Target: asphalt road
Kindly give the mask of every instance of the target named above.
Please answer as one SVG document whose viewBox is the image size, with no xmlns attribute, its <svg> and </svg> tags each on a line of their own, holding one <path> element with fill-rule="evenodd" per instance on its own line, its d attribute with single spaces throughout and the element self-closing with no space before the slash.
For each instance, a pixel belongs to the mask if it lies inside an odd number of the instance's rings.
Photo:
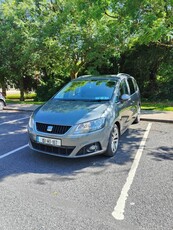
<svg viewBox="0 0 173 230">
<path fill-rule="evenodd" d="M 22 112 L 2 111 L 0 114 L 0 196 L 1 200 L 0 205 L 0 230 L 91 230 L 138 230 L 142 229 L 151 230 L 173 230 L 173 169 L 172 165 L 173 159 L 173 124 L 155 122 L 151 123 L 143 121 L 136 125 L 132 125 L 128 130 L 121 138 L 119 149 L 117 155 L 112 158 L 107 158 L 103 156 L 99 156 L 80 159 L 65 159 L 32 152 L 27 145 L 28 139 L 26 131 L 26 127 L 30 113 Z"/>
</svg>

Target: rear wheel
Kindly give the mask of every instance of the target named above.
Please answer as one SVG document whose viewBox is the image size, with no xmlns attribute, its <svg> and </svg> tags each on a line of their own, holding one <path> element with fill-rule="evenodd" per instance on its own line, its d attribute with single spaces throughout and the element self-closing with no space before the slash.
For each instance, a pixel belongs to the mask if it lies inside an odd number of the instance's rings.
<svg viewBox="0 0 173 230">
<path fill-rule="evenodd" d="M 140 105 L 139 105 L 136 118 L 135 119 L 133 123 L 134 124 L 136 124 L 140 122 L 140 118 L 141 110 Z"/>
<path fill-rule="evenodd" d="M 107 150 L 105 153 L 105 155 L 110 157 L 114 156 L 117 151 L 119 142 L 119 129 L 117 125 L 118 124 L 114 124 L 114 126 L 110 134 L 109 141 L 108 145 Z"/>
</svg>

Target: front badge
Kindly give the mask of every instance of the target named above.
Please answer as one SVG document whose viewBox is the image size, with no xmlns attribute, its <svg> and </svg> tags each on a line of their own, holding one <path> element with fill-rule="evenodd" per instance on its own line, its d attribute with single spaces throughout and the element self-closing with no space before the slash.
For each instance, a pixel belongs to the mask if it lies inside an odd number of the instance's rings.
<svg viewBox="0 0 173 230">
<path fill-rule="evenodd" d="M 48 132 L 52 132 L 53 128 L 53 126 L 48 126 L 47 129 Z"/>
</svg>

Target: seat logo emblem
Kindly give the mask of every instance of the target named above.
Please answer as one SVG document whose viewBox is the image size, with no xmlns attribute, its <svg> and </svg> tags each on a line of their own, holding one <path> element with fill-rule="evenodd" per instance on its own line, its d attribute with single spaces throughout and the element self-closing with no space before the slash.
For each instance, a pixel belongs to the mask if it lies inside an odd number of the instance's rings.
<svg viewBox="0 0 173 230">
<path fill-rule="evenodd" d="M 48 126 L 47 129 L 48 132 L 52 132 L 53 128 L 53 126 Z"/>
</svg>

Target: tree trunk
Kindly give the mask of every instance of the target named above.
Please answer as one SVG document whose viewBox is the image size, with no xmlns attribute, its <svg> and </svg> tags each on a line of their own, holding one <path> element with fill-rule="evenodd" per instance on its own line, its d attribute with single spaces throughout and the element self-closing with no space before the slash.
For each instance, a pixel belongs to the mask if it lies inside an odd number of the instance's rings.
<svg viewBox="0 0 173 230">
<path fill-rule="evenodd" d="M 2 77 L 1 80 L 2 94 L 5 98 L 6 95 L 6 86 L 4 77 Z"/>
<path fill-rule="evenodd" d="M 150 83 L 149 81 L 149 87 L 151 92 L 155 93 L 157 89 L 157 69 L 158 69 L 156 65 L 155 67 L 154 67 L 150 70 L 149 79 Z"/>
<path fill-rule="evenodd" d="M 78 72 L 72 71 L 70 74 L 70 76 L 72 80 L 77 78 L 78 74 Z"/>
<path fill-rule="evenodd" d="M 24 101 L 25 100 L 24 95 L 24 85 L 23 76 L 20 80 L 20 84 L 19 82 L 20 86 L 20 101 Z"/>
</svg>

